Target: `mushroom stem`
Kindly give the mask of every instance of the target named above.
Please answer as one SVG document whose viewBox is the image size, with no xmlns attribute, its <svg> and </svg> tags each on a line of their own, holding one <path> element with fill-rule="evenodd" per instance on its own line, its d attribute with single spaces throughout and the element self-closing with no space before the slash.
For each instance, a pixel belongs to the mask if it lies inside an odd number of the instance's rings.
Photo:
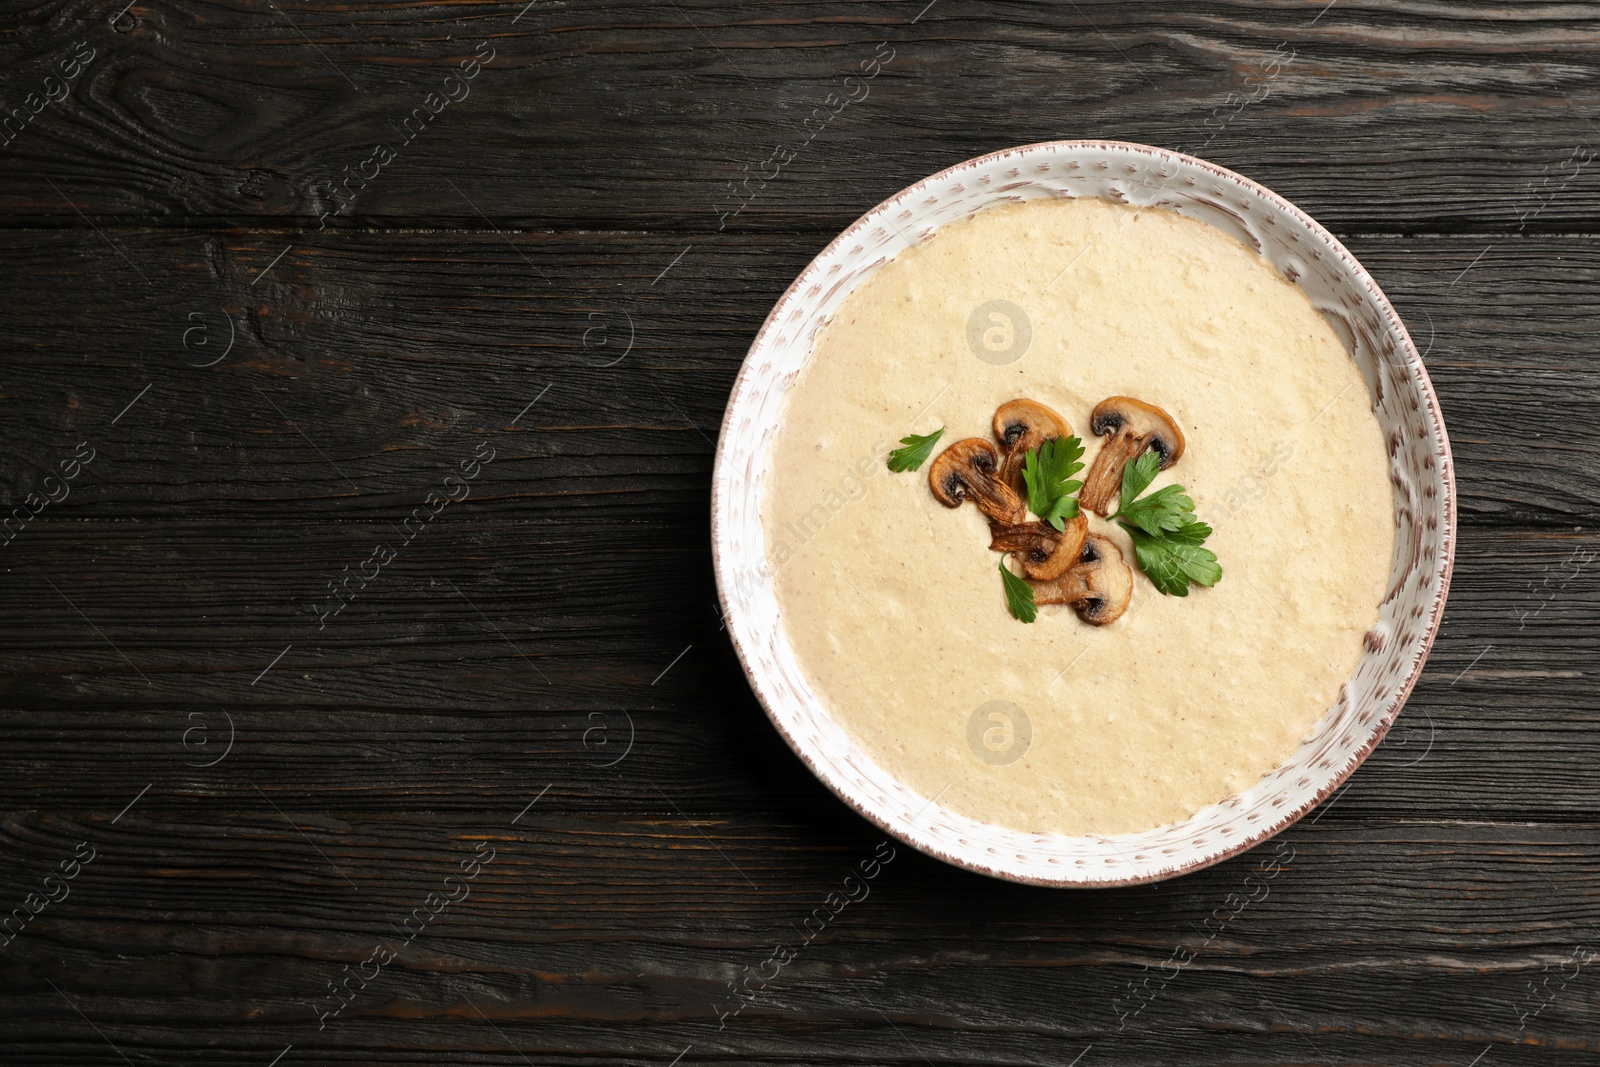
<svg viewBox="0 0 1600 1067">
<path fill-rule="evenodd" d="M 1078 496 L 1080 506 L 1104 517 L 1114 511 L 1114 503 L 1119 497 L 1122 475 L 1127 464 L 1146 450 L 1148 442 L 1138 435 L 1119 434 L 1105 442 L 1089 468 Z"/>
<path fill-rule="evenodd" d="M 991 542 L 989 547 L 992 551 L 1024 555 L 1024 563 L 1029 556 L 1041 562 L 1054 551 L 1062 535 L 1051 527 L 1039 521 L 1032 521 L 1014 525 L 1003 524 L 990 520 Z"/>
</svg>

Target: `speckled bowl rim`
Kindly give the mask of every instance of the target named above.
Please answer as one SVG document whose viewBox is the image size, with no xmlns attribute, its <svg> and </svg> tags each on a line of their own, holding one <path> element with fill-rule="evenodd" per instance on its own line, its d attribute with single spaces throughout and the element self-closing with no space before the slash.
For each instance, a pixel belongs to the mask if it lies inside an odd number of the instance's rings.
<svg viewBox="0 0 1600 1067">
<path fill-rule="evenodd" d="M 757 700 L 780 735 L 819 780 L 862 817 L 917 850 L 962 869 L 1017 883 L 1064 888 L 1110 888 L 1165 880 L 1209 867 L 1253 848 L 1287 830 L 1342 787 L 1388 733 L 1416 685 L 1438 633 L 1453 574 L 1457 521 L 1457 493 L 1453 458 L 1438 398 L 1419 352 L 1402 320 L 1374 279 L 1338 239 L 1301 209 L 1261 184 L 1224 167 L 1172 150 L 1131 142 L 1103 140 L 1063 140 L 1031 143 L 973 157 L 922 179 L 876 204 L 819 251 L 773 306 L 747 352 L 725 410 L 714 457 L 711 509 L 713 567 L 728 635 Z M 1223 180 L 1234 182 L 1302 225 L 1340 259 L 1402 345 L 1402 353 L 1438 434 L 1430 443 L 1439 462 L 1445 509 L 1437 569 L 1438 588 L 1426 630 L 1409 673 L 1373 722 L 1365 741 L 1353 754 L 1347 766 L 1309 800 L 1287 811 L 1281 818 L 1223 850 L 1130 878 L 1041 877 L 985 865 L 947 852 L 901 821 L 873 812 L 793 737 L 771 705 L 767 681 L 759 675 L 730 618 L 737 609 L 727 594 L 733 580 L 722 552 L 723 467 L 735 412 L 733 400 L 741 395 L 754 353 L 798 294 L 817 281 L 818 265 L 871 222 L 885 215 L 891 203 L 911 201 L 941 182 L 1013 156 L 1024 162 L 1028 154 L 1042 150 L 1129 152 L 1197 167 Z"/>
</svg>

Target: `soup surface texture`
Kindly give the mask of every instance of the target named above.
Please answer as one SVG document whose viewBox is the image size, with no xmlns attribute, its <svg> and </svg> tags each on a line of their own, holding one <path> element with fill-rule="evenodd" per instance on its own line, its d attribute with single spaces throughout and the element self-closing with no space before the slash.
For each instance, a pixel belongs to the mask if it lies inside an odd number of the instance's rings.
<svg viewBox="0 0 1600 1067">
<path fill-rule="evenodd" d="M 1142 831 L 1182 819 L 1245 788 L 1292 755 L 1351 674 L 1385 591 L 1395 537 L 1385 448 L 1362 376 L 1327 319 L 1262 257 L 1223 232 L 1172 212 L 1084 199 L 1008 204 L 949 226 L 875 271 L 841 305 L 788 394 L 762 517 L 783 624 L 810 685 L 866 752 L 902 783 L 968 817 L 1018 830 L 1086 835 Z M 933 499 L 927 471 L 889 472 L 885 457 L 903 435 L 946 429 L 933 455 L 962 437 L 991 437 L 996 407 L 1020 396 L 1054 407 L 1085 442 L 1087 465 L 1101 446 L 1087 426 L 1095 403 L 1123 393 L 1170 412 L 1188 439 L 1184 456 L 1152 485 L 1185 485 L 1225 574 L 1216 586 L 1167 597 L 1135 568 L 1132 605 L 1117 623 L 1093 628 L 1066 606 L 1041 606 L 1032 625 L 1009 615 L 985 517 L 971 503 L 950 510 Z M 1090 530 L 1111 537 L 1135 566 L 1128 534 L 1093 515 Z"/>
</svg>

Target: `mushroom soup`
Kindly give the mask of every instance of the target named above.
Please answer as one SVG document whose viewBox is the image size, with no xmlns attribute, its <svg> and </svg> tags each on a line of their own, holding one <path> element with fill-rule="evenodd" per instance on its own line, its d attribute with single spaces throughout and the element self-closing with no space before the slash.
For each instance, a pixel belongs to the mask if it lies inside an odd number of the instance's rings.
<svg viewBox="0 0 1600 1067">
<path fill-rule="evenodd" d="M 1083 835 L 1141 831 L 1182 819 L 1248 786 L 1290 756 L 1336 698 L 1377 615 L 1392 557 L 1394 516 L 1384 445 L 1363 378 L 1337 334 L 1304 294 L 1253 251 L 1214 228 L 1171 212 L 1087 200 L 1015 203 L 948 226 L 870 275 L 841 305 L 788 394 L 764 507 L 768 560 L 789 641 L 814 690 L 870 757 L 911 788 L 968 817 L 1024 831 Z M 1212 585 L 1157 585 L 1125 526 L 1103 516 L 1128 511 L 1123 471 L 1141 464 L 1156 476 L 1147 493 L 1187 494 L 1222 574 Z M 1067 436 L 1082 438 L 1083 487 L 1053 528 L 1019 477 L 1023 443 Z M 945 430 L 915 471 L 885 468 L 898 440 Z M 1013 613 L 1016 586 L 1038 601 L 1032 623 Z M 1012 555 L 1009 583 L 997 571 L 998 552 Z"/>
</svg>

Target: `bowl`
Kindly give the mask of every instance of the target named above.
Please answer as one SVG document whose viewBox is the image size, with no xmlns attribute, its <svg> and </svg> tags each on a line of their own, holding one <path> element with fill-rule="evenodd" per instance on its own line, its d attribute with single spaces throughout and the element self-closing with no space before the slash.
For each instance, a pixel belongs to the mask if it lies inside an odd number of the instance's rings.
<svg viewBox="0 0 1600 1067">
<path fill-rule="evenodd" d="M 751 686 L 776 728 L 817 777 L 857 812 L 910 846 L 959 867 L 1020 883 L 1086 887 L 1146 883 L 1199 869 L 1251 848 L 1287 828 L 1333 793 L 1375 748 L 1395 720 L 1420 673 L 1439 626 L 1453 564 L 1457 497 L 1450 449 L 1435 391 L 1405 327 L 1377 284 L 1339 241 L 1294 205 L 1243 176 L 1199 159 L 1159 148 L 1123 142 L 1056 141 L 1005 150 L 969 160 L 918 182 L 873 208 L 829 244 L 803 271 L 770 312 L 744 360 L 724 417 L 715 459 L 711 525 L 715 572 L 728 632 Z M 1172 824 L 1136 833 L 1082 836 L 1032 833 L 972 820 L 899 783 L 851 739 L 810 685 L 789 644 L 765 552 L 761 512 L 771 450 L 788 389 L 809 359 L 815 337 L 849 293 L 881 265 L 949 223 L 1006 202 L 1093 196 L 1135 206 L 1163 207 L 1210 225 L 1257 249 L 1331 321 L 1363 375 L 1387 445 L 1397 533 L 1388 590 L 1353 673 L 1293 757 L 1245 789 Z"/>
</svg>

